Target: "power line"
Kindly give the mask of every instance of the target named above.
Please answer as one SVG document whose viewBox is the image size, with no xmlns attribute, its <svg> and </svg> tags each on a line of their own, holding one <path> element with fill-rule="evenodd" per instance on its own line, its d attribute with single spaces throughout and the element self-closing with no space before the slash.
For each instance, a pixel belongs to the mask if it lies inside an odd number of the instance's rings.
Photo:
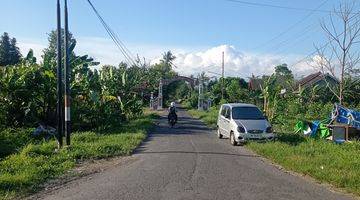
<svg viewBox="0 0 360 200">
<path fill-rule="evenodd" d="M 282 36 L 293 29 L 300 24 L 305 20 L 315 13 L 315 10 L 319 9 L 321 7 L 329 1 L 330 0 L 324 0 L 320 5 L 316 7 L 316 9 L 311 10 L 310 13 L 309 13 L 304 17 L 280 33 L 266 42 L 259 45 L 254 48 L 255 49 L 261 48 L 268 45 L 269 44 Z M 234 1 L 232 0 L 226 0 L 229 1 Z"/>
<path fill-rule="evenodd" d="M 327 47 L 334 39 L 335 38 L 331 38 L 331 39 L 319 48 L 317 48 L 319 49 L 312 52 L 306 56 L 294 63 L 289 66 L 295 66 L 309 58 L 309 57 L 313 55 L 317 52 L 319 51 L 317 50 L 321 50 Z M 350 27 L 350 30 L 360 22 L 360 19 L 356 19 L 358 20 L 351 26 L 353 27 Z M 360 14 L 360 12 L 358 12 L 358 13 L 351 17 L 350 20 L 351 20 Z M 348 30 L 344 30 L 343 32 L 337 35 L 337 37 L 338 37 L 344 34 L 346 32 L 344 31 L 348 31 Z"/>
<path fill-rule="evenodd" d="M 225 0 L 225 1 L 242 4 L 247 5 L 262 7 L 278 8 L 281 9 L 295 10 L 300 11 L 314 12 L 331 13 L 339 13 L 341 12 L 328 10 L 318 9 L 319 8 L 314 9 L 298 7 L 293 7 L 277 5 L 261 3 L 251 2 L 240 0 Z"/>
<path fill-rule="evenodd" d="M 132 54 L 129 50 L 119 38 L 112 30 L 99 13 L 95 7 L 91 2 L 92 1 L 88 0 L 87 1 L 93 10 L 108 34 L 120 51 L 125 58 L 128 63 L 129 64 L 136 65 L 132 56 Z"/>
<path fill-rule="evenodd" d="M 102 24 L 109 35 L 125 58 L 128 64 L 134 64 L 134 62 L 130 56 L 128 54 L 124 48 L 119 41 L 117 37 L 111 29 L 103 19 L 97 10 L 91 2 L 90 0 L 87 0 L 90 5 L 99 19 Z"/>
<path fill-rule="evenodd" d="M 282 53 L 283 52 L 298 43 L 306 40 L 310 38 L 311 35 L 307 35 L 307 34 L 315 31 L 320 27 L 314 27 L 318 25 L 318 23 L 314 23 L 306 27 L 303 31 L 298 34 L 293 38 L 289 38 L 285 40 L 284 40 L 276 45 L 272 46 L 273 47 L 269 49 L 275 49 L 278 54 Z"/>
</svg>

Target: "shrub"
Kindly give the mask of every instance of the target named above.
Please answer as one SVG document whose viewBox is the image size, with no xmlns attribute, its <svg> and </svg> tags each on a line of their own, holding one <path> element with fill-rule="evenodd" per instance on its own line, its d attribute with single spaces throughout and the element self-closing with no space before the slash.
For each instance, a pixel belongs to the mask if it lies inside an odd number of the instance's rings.
<svg viewBox="0 0 360 200">
<path fill-rule="evenodd" d="M 2 158 L 11 154 L 19 151 L 22 147 L 26 145 L 32 141 L 31 134 L 33 130 L 34 129 L 13 129 L 9 128 L 2 131 L 0 131 L 0 158 Z"/>
</svg>

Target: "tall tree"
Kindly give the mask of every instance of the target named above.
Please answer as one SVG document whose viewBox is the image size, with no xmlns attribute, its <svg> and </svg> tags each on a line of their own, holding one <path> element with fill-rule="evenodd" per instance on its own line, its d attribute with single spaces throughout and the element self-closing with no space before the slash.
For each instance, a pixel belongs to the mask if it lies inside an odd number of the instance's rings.
<svg viewBox="0 0 360 200">
<path fill-rule="evenodd" d="M 47 67 L 54 67 L 56 66 L 57 48 L 57 33 L 55 29 L 48 34 L 48 38 L 49 46 L 43 50 L 43 62 L 46 68 Z M 75 46 L 76 45 L 76 41 L 71 33 L 69 33 L 69 39 L 70 49 L 73 50 Z M 64 41 L 65 32 L 63 28 L 61 31 L 61 33 L 62 37 L 61 40 Z M 62 43 L 61 50 L 62 57 L 64 54 L 64 43 Z M 74 54 L 74 52 L 72 51 L 69 53 L 71 54 L 70 56 L 71 58 Z"/>
<path fill-rule="evenodd" d="M 163 69 L 166 71 L 171 71 L 173 66 L 174 66 L 173 62 L 176 58 L 177 57 L 173 55 L 171 51 L 168 51 L 163 54 L 163 58 L 161 60 L 161 64 L 163 65 Z"/>
<path fill-rule="evenodd" d="M 284 76 L 290 78 L 294 77 L 293 76 L 292 71 L 288 68 L 287 64 L 282 64 L 275 67 L 275 75 L 280 76 Z"/>
<path fill-rule="evenodd" d="M 162 61 L 161 59 L 162 63 L 164 63 L 166 65 L 173 65 L 172 61 L 176 59 L 176 56 L 173 55 L 171 51 L 168 51 L 164 53 L 163 56 Z"/>
<path fill-rule="evenodd" d="M 8 34 L 9 33 L 4 32 L 0 40 L 0 66 L 13 65 L 19 63 L 21 58 L 21 54 L 19 49 L 16 45 L 17 43 L 15 38 L 13 38 L 11 39 Z"/>
<path fill-rule="evenodd" d="M 10 65 L 16 64 L 20 62 L 22 56 L 20 52 L 20 49 L 16 46 L 17 44 L 17 42 L 16 38 L 12 38 L 11 40 L 10 51 L 11 62 Z"/>
<path fill-rule="evenodd" d="M 274 76 L 277 84 L 282 86 L 282 89 L 291 89 L 294 81 L 294 77 L 291 70 L 289 69 L 287 64 L 282 64 L 275 67 L 275 72 Z"/>
<path fill-rule="evenodd" d="M 8 33 L 5 32 L 1 37 L 0 44 L 0 66 L 4 66 L 9 64 L 10 52 L 11 47 L 10 39 Z"/>
<path fill-rule="evenodd" d="M 337 98 L 339 103 L 342 104 L 344 100 L 345 85 L 345 79 L 350 76 L 351 71 L 355 71 L 360 59 L 360 52 L 356 49 L 360 41 L 360 17 L 355 7 L 355 1 L 344 1 L 334 13 L 330 14 L 330 21 L 327 25 L 324 21 L 321 25 L 328 39 L 328 45 L 321 47 L 317 47 L 317 50 L 319 57 L 317 64 L 321 71 L 330 73 L 339 80 L 339 88 L 334 88 L 327 84 L 329 89 Z"/>
</svg>

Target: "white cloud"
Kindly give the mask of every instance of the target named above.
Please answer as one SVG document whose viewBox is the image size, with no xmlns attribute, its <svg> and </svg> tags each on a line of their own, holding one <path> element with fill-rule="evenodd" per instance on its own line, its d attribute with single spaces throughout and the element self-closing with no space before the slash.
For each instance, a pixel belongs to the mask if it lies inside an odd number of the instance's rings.
<svg viewBox="0 0 360 200">
<path fill-rule="evenodd" d="M 201 51 L 189 53 L 175 53 L 176 59 L 174 63 L 177 67 L 175 70 L 184 75 L 197 74 L 210 71 L 210 72 L 221 73 L 222 53 L 224 51 L 225 76 L 239 76 L 244 78 L 249 77 L 253 74 L 256 76 L 259 75 L 270 74 L 274 72 L 274 67 L 279 64 L 286 63 L 293 63 L 302 56 L 298 55 L 285 55 L 257 54 L 238 51 L 234 46 L 228 45 L 222 45 Z M 289 66 L 295 75 L 298 76 L 306 75 L 313 72 L 315 70 L 305 62 L 304 63 L 300 63 L 295 66 Z M 155 61 L 160 60 L 157 57 Z"/>
<path fill-rule="evenodd" d="M 298 63 L 294 66 L 290 65 L 304 57 L 301 55 L 283 55 L 261 54 L 239 51 L 236 47 L 229 45 L 222 45 L 214 47 L 190 47 L 151 45 L 127 44 L 127 46 L 134 56 L 139 55 L 146 58 L 147 62 L 155 63 L 159 61 L 163 52 L 170 50 L 174 53 L 177 58 L 173 63 L 178 67 L 174 69 L 181 74 L 185 75 L 198 74 L 202 72 L 213 71 L 211 72 L 221 73 L 222 52 L 225 52 L 225 76 L 239 76 L 244 78 L 249 77 L 253 74 L 258 75 L 270 74 L 274 71 L 274 67 L 279 64 L 288 63 L 290 68 L 297 78 L 311 73 L 315 71 L 309 62 L 305 61 Z M 77 40 L 77 45 L 75 52 L 80 55 L 87 54 L 92 57 L 102 65 L 107 64 L 116 65 L 125 59 L 110 39 L 94 37 L 79 37 Z M 43 41 L 24 39 L 19 39 L 18 44 L 24 57 L 30 48 L 34 49 L 35 56 L 41 61 L 42 50 L 47 47 L 47 42 Z"/>
<path fill-rule="evenodd" d="M 79 37 L 77 41 L 76 53 L 83 54 L 87 54 L 92 57 L 97 61 L 101 62 L 101 65 L 105 64 L 118 65 L 120 62 L 125 60 L 124 56 L 122 55 L 120 51 L 115 45 L 112 40 L 104 38 L 92 37 Z M 125 44 L 130 51 L 134 55 L 132 55 L 135 59 L 139 54 L 140 59 L 146 58 L 147 62 L 152 62 L 153 60 L 164 52 L 170 50 L 174 52 L 187 52 L 186 48 L 170 46 L 165 46 L 146 44 L 148 45 L 130 44 Z"/>
<path fill-rule="evenodd" d="M 18 47 L 20 48 L 21 54 L 25 57 L 31 48 L 34 52 L 34 56 L 39 60 L 37 61 L 41 61 L 41 57 L 43 49 L 47 46 L 40 41 L 31 40 L 27 39 L 21 39 L 17 41 L 18 43 Z"/>
</svg>

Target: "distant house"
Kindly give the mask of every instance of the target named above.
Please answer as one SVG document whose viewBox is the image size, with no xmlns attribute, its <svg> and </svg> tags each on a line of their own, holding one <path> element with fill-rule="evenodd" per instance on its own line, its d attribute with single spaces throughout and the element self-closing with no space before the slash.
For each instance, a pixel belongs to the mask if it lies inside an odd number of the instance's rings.
<svg viewBox="0 0 360 200">
<path fill-rule="evenodd" d="M 328 84 L 332 85 L 336 85 L 340 83 L 339 82 L 336 78 L 329 74 L 328 73 L 324 74 L 320 72 L 316 72 L 318 73 L 311 74 L 303 78 L 296 82 L 296 88 L 298 88 L 298 93 L 301 89 L 305 89 L 307 88 L 317 86 L 315 85 L 321 86 L 325 86 Z"/>
</svg>

